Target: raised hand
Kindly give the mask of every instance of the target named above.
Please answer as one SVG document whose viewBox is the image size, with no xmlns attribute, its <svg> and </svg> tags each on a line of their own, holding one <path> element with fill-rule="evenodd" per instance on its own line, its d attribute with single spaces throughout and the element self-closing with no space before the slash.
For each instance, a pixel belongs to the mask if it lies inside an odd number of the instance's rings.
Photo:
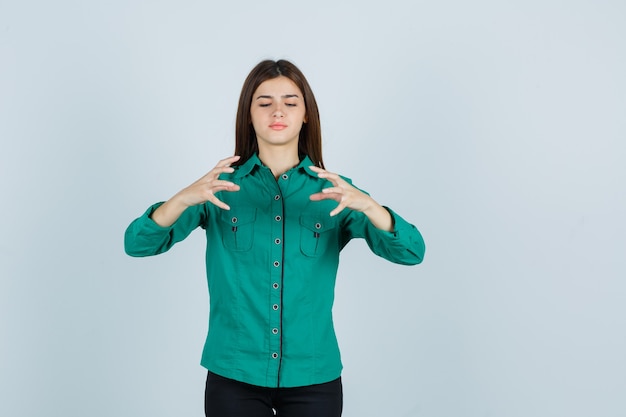
<svg viewBox="0 0 626 417">
<path fill-rule="evenodd" d="M 337 207 L 330 212 L 330 216 L 334 216 L 338 214 L 346 208 L 364 213 L 375 227 L 388 231 L 393 231 L 393 220 L 389 212 L 371 197 L 350 184 L 335 173 L 330 172 L 315 166 L 311 166 L 310 169 L 317 173 L 318 177 L 327 179 L 334 187 L 325 188 L 320 192 L 310 195 L 311 201 L 316 201 L 332 199 L 339 203 Z"/>
<path fill-rule="evenodd" d="M 230 166 L 241 157 L 237 156 L 232 156 L 222 160 L 210 171 L 205 175 L 178 193 L 174 198 L 178 198 L 187 207 L 204 203 L 209 202 L 225 210 L 230 210 L 229 206 L 217 198 L 214 194 L 220 191 L 237 191 L 241 188 L 232 182 L 219 179 L 219 175 L 223 173 L 233 173 L 235 169 Z"/>
<path fill-rule="evenodd" d="M 339 203 L 337 207 L 330 212 L 331 217 L 339 214 L 343 209 L 348 208 L 354 210 L 363 212 L 376 203 L 371 197 L 356 188 L 343 179 L 337 173 L 332 173 L 316 166 L 310 166 L 310 169 L 316 172 L 320 178 L 326 179 L 334 186 L 332 187 L 323 189 L 321 192 L 313 194 L 309 197 L 312 201 L 316 201 L 332 199 Z"/>
<path fill-rule="evenodd" d="M 215 192 L 224 191 L 236 192 L 241 188 L 232 182 L 219 179 L 219 175 L 223 173 L 232 173 L 235 169 L 230 166 L 241 157 L 238 156 L 233 156 L 220 160 L 214 168 L 201 178 L 179 192 L 160 206 L 152 213 L 151 218 L 158 224 L 164 227 L 168 227 L 172 225 L 188 207 L 209 202 L 225 210 L 230 210 L 229 206 L 215 196 Z"/>
</svg>

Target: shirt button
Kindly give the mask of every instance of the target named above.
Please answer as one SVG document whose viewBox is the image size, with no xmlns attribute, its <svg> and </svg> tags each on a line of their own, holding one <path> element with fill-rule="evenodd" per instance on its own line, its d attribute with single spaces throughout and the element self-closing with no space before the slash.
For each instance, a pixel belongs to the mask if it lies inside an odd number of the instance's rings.
<svg viewBox="0 0 626 417">
<path fill-rule="evenodd" d="M 279 288 L 279 284 L 277 283 L 273 283 L 272 287 L 275 289 L 278 289 Z"/>
<path fill-rule="evenodd" d="M 273 328 L 272 331 L 273 334 L 276 335 L 278 334 L 279 330 L 277 328 Z"/>
<path fill-rule="evenodd" d="M 238 219 L 237 217 L 233 217 L 231 220 L 233 224 L 236 223 L 237 223 Z"/>
<path fill-rule="evenodd" d="M 282 241 L 278 238 L 275 239 L 275 244 L 279 245 L 281 242 Z"/>
<path fill-rule="evenodd" d="M 281 216 L 277 215 L 276 217 L 275 215 L 275 219 L 277 222 L 281 221 Z"/>
<path fill-rule="evenodd" d="M 278 261 L 274 261 L 273 265 L 275 266 L 273 267 L 278 267 L 280 266 L 280 262 Z"/>
<path fill-rule="evenodd" d="M 274 304 L 272 307 L 275 311 L 279 309 L 279 305 L 278 304 Z"/>
<path fill-rule="evenodd" d="M 275 195 L 274 199 L 277 200 L 278 200 L 282 197 L 279 195 Z"/>
<path fill-rule="evenodd" d="M 316 223 L 315 226 L 316 229 L 320 229 L 322 227 L 321 223 Z"/>
<path fill-rule="evenodd" d="M 278 357 L 278 353 L 274 352 L 273 354 L 272 352 L 272 357 L 273 359 L 277 359 Z"/>
<path fill-rule="evenodd" d="M 282 177 L 283 180 L 286 180 L 290 177 L 286 174 L 283 174 Z"/>
</svg>

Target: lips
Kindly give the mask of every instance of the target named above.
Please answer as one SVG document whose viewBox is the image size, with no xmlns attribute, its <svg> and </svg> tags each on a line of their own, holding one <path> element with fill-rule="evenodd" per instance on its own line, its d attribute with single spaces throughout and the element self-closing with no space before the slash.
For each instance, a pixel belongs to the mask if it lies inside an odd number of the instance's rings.
<svg viewBox="0 0 626 417">
<path fill-rule="evenodd" d="M 286 128 L 288 126 L 282 123 L 274 123 L 269 126 L 269 127 L 274 130 L 282 130 Z"/>
</svg>

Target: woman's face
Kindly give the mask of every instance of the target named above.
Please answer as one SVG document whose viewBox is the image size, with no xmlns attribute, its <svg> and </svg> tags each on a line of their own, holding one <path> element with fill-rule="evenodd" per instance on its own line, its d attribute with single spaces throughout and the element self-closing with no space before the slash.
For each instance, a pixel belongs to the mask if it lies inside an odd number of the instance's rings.
<svg viewBox="0 0 626 417">
<path fill-rule="evenodd" d="M 295 83 L 288 78 L 282 76 L 262 82 L 253 94 L 250 112 L 253 126 L 256 134 L 259 150 L 272 146 L 285 146 L 294 145 L 297 152 L 298 137 L 303 124 L 306 120 L 306 112 L 303 95 Z"/>
</svg>

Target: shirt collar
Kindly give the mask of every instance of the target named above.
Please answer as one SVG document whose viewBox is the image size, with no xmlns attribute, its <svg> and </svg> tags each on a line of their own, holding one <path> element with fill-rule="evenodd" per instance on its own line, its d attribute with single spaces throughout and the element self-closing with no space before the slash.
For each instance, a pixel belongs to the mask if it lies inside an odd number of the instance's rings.
<svg viewBox="0 0 626 417">
<path fill-rule="evenodd" d="M 251 173 L 257 166 L 262 168 L 263 164 L 258 157 L 257 153 L 254 153 L 248 160 L 238 167 L 235 173 L 233 174 L 234 178 L 240 178 L 245 176 Z M 316 178 L 318 177 L 316 173 L 309 168 L 310 166 L 314 165 L 311 160 L 308 156 L 304 156 L 296 167 L 296 169 L 300 170 L 304 170 L 309 176 Z"/>
<path fill-rule="evenodd" d="M 257 166 L 262 166 L 262 163 L 258 157 L 259 156 L 255 153 L 246 161 L 242 165 L 238 166 L 233 176 L 235 178 L 240 178 L 250 174 L 253 169 Z"/>
<path fill-rule="evenodd" d="M 306 173 L 312 177 L 317 178 L 319 178 L 318 177 L 317 173 L 316 173 L 310 169 L 310 166 L 314 166 L 313 162 L 311 160 L 307 154 L 301 161 L 299 165 L 298 164 L 298 168 L 303 168 Z"/>
</svg>

